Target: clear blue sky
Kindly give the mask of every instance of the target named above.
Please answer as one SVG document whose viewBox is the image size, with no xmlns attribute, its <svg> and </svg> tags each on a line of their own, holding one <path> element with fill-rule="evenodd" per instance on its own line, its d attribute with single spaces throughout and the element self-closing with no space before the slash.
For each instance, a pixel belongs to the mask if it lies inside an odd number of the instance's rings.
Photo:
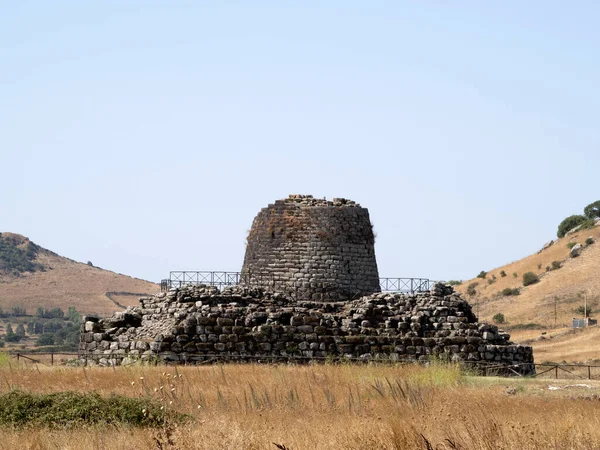
<svg viewBox="0 0 600 450">
<path fill-rule="evenodd" d="M 439 279 L 462 279 L 530 254 L 554 237 L 559 221 L 599 198 L 600 6 L 597 2 L 527 1 L 253 2 L 152 1 L 0 1 L 0 231 L 17 232 L 62 255 L 123 273 L 156 281 L 179 269 L 240 270 L 246 233 L 258 209 L 291 193 L 350 198 L 369 208 L 377 234 L 376 251 L 381 276 L 418 276 Z"/>
</svg>

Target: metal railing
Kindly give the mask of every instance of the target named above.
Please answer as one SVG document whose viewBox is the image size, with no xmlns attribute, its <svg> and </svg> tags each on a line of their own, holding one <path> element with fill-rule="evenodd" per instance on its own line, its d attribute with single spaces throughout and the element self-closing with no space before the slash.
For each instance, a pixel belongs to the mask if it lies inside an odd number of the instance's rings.
<svg viewBox="0 0 600 450">
<path fill-rule="evenodd" d="M 225 287 L 243 284 L 265 287 L 272 287 L 276 286 L 276 281 L 272 274 L 264 273 L 249 273 L 217 271 L 171 271 L 168 279 L 161 280 L 161 291 L 167 291 L 172 288 L 179 288 L 187 285 L 202 284 L 210 286 L 214 286 L 221 289 Z M 379 277 L 380 290 L 383 292 L 400 292 L 413 293 L 429 291 L 433 285 L 435 281 L 425 278 Z"/>
</svg>

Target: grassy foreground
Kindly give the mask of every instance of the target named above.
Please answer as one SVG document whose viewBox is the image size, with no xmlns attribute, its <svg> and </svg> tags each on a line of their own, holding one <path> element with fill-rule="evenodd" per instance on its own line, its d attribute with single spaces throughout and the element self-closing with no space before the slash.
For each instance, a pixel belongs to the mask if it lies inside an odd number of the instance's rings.
<svg viewBox="0 0 600 450">
<path fill-rule="evenodd" d="M 78 392 L 98 392 L 104 399 L 120 395 L 154 402 L 166 411 L 190 415 L 192 420 L 149 427 L 126 425 L 98 425 L 61 427 L 29 426 L 24 428 L 0 427 L 0 449 L 26 448 L 31 449 L 312 449 L 547 449 L 600 448 L 600 381 L 585 382 L 588 386 L 574 386 L 572 381 L 483 378 L 464 375 L 456 366 L 436 365 L 431 367 L 328 365 L 300 366 L 230 365 L 181 367 L 78 368 L 16 365 L 0 367 L 0 396 L 16 390 L 29 393 Z M 549 391 L 549 385 L 561 388 Z"/>
</svg>

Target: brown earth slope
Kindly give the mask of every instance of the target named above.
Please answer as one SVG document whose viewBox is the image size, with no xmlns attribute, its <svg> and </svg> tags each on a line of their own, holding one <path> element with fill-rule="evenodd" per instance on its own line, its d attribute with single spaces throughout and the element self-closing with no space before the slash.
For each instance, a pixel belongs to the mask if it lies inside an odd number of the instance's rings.
<svg viewBox="0 0 600 450">
<path fill-rule="evenodd" d="M 0 306 L 5 312 L 16 306 L 26 308 L 28 314 L 34 314 L 38 307 L 49 309 L 58 307 L 66 311 L 71 305 L 84 314 L 109 315 L 127 305 L 138 305 L 139 296 L 156 293 L 160 289 L 157 284 L 102 269 L 68 259 L 40 247 L 33 262 L 42 265 L 45 269 L 32 272 L 22 272 L 18 274 L 5 270 L 0 270 Z M 20 248 L 26 248 L 30 241 L 25 237 L 11 233 L 2 233 L 2 237 L 8 237 Z"/>
<path fill-rule="evenodd" d="M 485 278 L 475 278 L 464 282 L 456 288 L 469 300 L 480 320 L 492 322 L 494 314 L 503 313 L 507 322 L 501 326 L 510 331 L 513 341 L 531 343 L 537 360 L 568 361 L 600 360 L 600 340 L 595 339 L 599 332 L 593 328 L 576 333 L 569 332 L 572 319 L 584 317 L 578 309 L 586 303 L 592 311 L 591 318 L 600 318 L 600 226 L 591 229 L 583 230 L 558 240 L 550 247 L 520 260 L 489 271 Z M 582 243 L 585 247 L 578 258 L 570 258 L 569 243 Z M 539 282 L 523 287 L 523 274 L 527 272 L 532 272 L 539 276 Z M 520 288 L 520 294 L 515 296 L 503 296 L 502 291 L 506 288 Z M 551 267 L 554 260 L 562 263 L 559 269 L 547 271 L 545 267 Z M 474 295 L 468 295 L 468 286 L 476 283 Z M 586 247 L 585 242 L 589 236 L 596 242 Z M 500 275 L 503 270 L 507 276 Z"/>
</svg>

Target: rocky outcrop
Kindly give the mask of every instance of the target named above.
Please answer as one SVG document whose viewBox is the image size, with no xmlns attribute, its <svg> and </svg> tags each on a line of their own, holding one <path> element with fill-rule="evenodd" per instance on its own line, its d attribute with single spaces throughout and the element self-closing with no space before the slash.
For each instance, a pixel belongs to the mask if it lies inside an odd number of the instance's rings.
<svg viewBox="0 0 600 450">
<path fill-rule="evenodd" d="M 511 344 L 508 334 L 489 324 L 479 324 L 468 303 L 448 285 L 437 283 L 430 292 L 411 294 L 376 293 L 352 301 L 334 302 L 296 301 L 281 293 L 268 292 L 261 288 L 239 286 L 222 290 L 202 285 L 188 286 L 154 296 L 140 299 L 141 306 L 129 308 L 106 319 L 85 318 L 80 339 L 80 358 L 100 364 L 118 364 L 141 360 L 160 360 L 168 362 L 191 363 L 212 360 L 294 358 L 333 359 L 340 358 L 410 360 L 425 360 L 437 357 L 453 361 L 486 362 L 508 365 L 523 375 L 534 372 L 532 348 Z"/>
</svg>

